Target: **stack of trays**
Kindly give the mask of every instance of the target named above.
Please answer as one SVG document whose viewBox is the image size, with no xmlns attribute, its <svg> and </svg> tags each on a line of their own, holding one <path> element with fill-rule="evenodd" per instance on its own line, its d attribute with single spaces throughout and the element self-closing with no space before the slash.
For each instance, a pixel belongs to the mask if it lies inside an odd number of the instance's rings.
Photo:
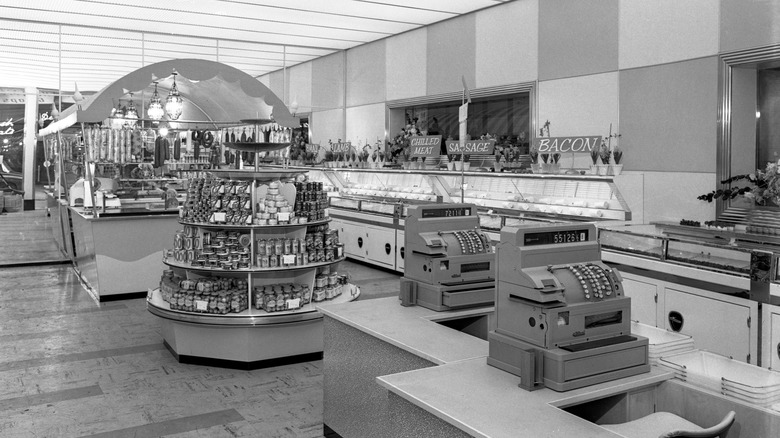
<svg viewBox="0 0 780 438">
<path fill-rule="evenodd" d="M 780 408 L 780 372 L 774 371 L 731 359 L 714 353 L 698 350 L 660 358 L 660 364 L 668 368 L 679 378 L 697 386 L 712 390 L 758 406 Z"/>
<path fill-rule="evenodd" d="M 648 338 L 649 346 L 648 350 L 649 362 L 652 364 L 659 364 L 659 359 L 663 357 L 693 350 L 695 348 L 693 338 L 687 335 L 672 332 L 662 329 L 632 321 L 631 330 L 632 334 Z"/>
</svg>

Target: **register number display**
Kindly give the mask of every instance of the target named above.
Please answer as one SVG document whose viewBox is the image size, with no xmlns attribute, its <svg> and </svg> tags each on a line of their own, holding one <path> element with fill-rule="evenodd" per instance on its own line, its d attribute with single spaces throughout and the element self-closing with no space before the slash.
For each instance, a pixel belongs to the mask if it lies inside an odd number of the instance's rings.
<svg viewBox="0 0 780 438">
<path fill-rule="evenodd" d="M 583 229 L 579 230 L 550 231 L 546 232 L 529 233 L 524 235 L 524 246 L 529 246 L 555 244 L 567 244 L 588 241 L 589 234 L 587 229 Z"/>
<path fill-rule="evenodd" d="M 471 207 L 461 207 L 459 208 L 428 208 L 422 209 L 422 219 L 437 218 L 456 217 L 471 216 Z"/>
</svg>

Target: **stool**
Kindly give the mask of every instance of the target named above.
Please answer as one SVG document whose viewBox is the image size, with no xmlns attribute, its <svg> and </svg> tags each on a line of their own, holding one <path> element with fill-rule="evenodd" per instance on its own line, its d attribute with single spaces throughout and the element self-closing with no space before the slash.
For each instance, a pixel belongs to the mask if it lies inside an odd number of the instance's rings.
<svg viewBox="0 0 780 438">
<path fill-rule="evenodd" d="M 735 412 L 731 411 L 716 425 L 705 429 L 683 418 L 668 412 L 657 412 L 636 420 L 625 423 L 602 425 L 600 426 L 627 438 L 666 438 L 677 437 L 700 438 L 724 438 L 735 420 Z"/>
</svg>

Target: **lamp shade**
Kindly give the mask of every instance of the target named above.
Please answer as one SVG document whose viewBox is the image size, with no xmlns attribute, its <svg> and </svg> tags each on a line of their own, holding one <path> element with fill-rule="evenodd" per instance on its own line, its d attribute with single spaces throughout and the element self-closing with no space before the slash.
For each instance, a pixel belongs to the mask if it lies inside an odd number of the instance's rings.
<svg viewBox="0 0 780 438">
<path fill-rule="evenodd" d="M 169 94 L 166 99 L 165 107 L 165 111 L 169 119 L 173 120 L 177 120 L 181 116 L 183 109 L 183 99 L 179 93 L 176 84 L 176 80 L 175 80 L 177 73 L 173 72 L 173 84 Z"/>
<path fill-rule="evenodd" d="M 157 88 L 157 83 L 155 80 L 155 88 L 150 100 L 150 103 L 147 109 L 147 115 L 150 119 L 155 120 L 161 120 L 165 114 L 165 110 L 163 106 L 162 101 L 159 95 Z"/>
</svg>

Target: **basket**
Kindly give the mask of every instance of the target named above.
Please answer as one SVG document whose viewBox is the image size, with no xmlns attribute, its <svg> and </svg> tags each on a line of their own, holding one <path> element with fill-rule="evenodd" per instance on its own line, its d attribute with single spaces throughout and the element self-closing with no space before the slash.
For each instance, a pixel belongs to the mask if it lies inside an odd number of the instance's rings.
<svg viewBox="0 0 780 438">
<path fill-rule="evenodd" d="M 22 196 L 17 194 L 4 194 L 3 196 L 4 210 L 7 212 L 18 212 L 22 210 L 23 203 Z"/>
</svg>

